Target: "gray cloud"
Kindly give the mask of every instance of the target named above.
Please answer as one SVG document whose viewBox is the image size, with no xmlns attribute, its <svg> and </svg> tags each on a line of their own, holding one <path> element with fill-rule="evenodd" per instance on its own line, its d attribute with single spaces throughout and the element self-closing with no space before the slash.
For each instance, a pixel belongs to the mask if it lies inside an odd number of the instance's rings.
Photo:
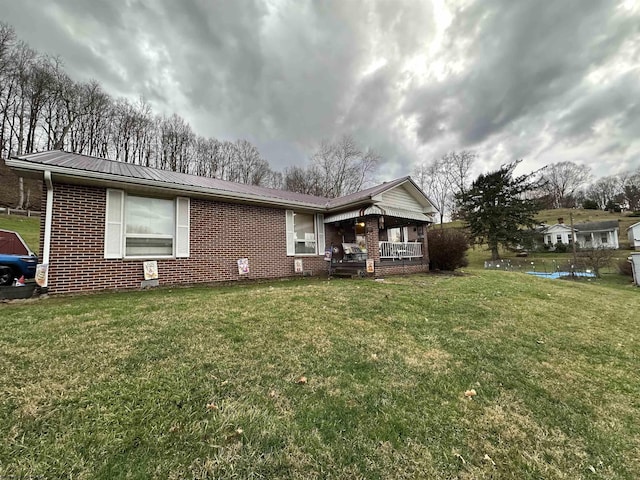
<svg viewBox="0 0 640 480">
<path fill-rule="evenodd" d="M 517 158 L 525 158 L 520 168 L 534 169 L 551 162 L 567 160 L 587 163 L 599 174 L 611 173 L 608 169 L 638 168 L 640 155 L 640 10 L 631 2 L 572 0 L 557 2 L 490 0 L 479 2 L 453 1 L 357 1 L 301 2 L 293 0 L 246 0 L 222 2 L 157 0 L 133 0 L 125 4 L 103 0 L 84 2 L 53 0 L 48 2 L 0 0 L 4 20 L 15 27 L 18 35 L 37 50 L 62 57 L 68 72 L 78 79 L 96 78 L 113 96 L 146 97 L 157 112 L 181 114 L 202 135 L 226 139 L 245 138 L 255 143 L 275 168 L 304 163 L 318 141 L 348 133 L 382 153 L 381 179 L 409 173 L 413 165 L 453 149 L 476 149 L 481 157 L 477 172 Z"/>
</svg>

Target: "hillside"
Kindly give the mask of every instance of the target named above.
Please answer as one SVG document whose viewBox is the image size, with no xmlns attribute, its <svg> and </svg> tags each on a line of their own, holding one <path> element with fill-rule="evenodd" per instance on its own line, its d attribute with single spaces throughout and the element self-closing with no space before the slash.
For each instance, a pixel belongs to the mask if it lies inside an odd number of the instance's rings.
<svg viewBox="0 0 640 480">
<path fill-rule="evenodd" d="M 621 247 L 628 248 L 627 233 L 627 228 L 631 225 L 640 221 L 640 217 L 635 217 L 631 216 L 632 212 L 626 212 L 618 213 L 599 210 L 571 209 L 549 209 L 545 210 L 541 210 L 535 217 L 539 223 L 556 224 L 561 217 L 568 226 L 570 223 L 570 215 L 573 214 L 574 223 L 610 220 L 618 220 L 620 229 L 619 235 Z M 443 228 L 462 228 L 464 224 L 460 219 L 452 222 L 444 223 Z M 441 228 L 438 224 L 432 228 Z"/>
<path fill-rule="evenodd" d="M 5 165 L 4 160 L 0 159 L 0 207 L 6 207 L 15 208 L 19 200 L 19 177 Z M 29 179 L 24 179 L 25 201 L 25 208 L 38 211 L 41 206 L 41 200 L 42 182 L 37 180 Z"/>
</svg>

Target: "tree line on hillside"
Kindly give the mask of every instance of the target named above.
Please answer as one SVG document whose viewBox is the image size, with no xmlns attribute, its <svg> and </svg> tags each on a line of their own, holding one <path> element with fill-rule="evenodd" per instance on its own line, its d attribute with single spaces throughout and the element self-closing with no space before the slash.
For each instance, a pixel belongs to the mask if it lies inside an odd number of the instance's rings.
<svg viewBox="0 0 640 480">
<path fill-rule="evenodd" d="M 57 149 L 146 166 L 249 184 L 284 189 L 330 197 L 351 193 L 358 190 L 372 177 L 378 158 L 374 152 L 360 148 L 351 137 L 346 136 L 334 142 L 324 141 L 306 167 L 294 167 L 281 172 L 274 171 L 252 143 L 243 139 L 228 141 L 197 135 L 183 118 L 176 114 L 157 115 L 143 98 L 136 102 L 108 95 L 98 81 L 77 82 L 65 72 L 61 61 L 39 53 L 17 38 L 14 29 L 0 22 L 0 157 Z M 15 206 L 25 208 L 30 191 L 25 193 L 24 182 L 20 178 Z"/>
<path fill-rule="evenodd" d="M 333 141 L 323 141 L 306 166 L 294 166 L 279 172 L 274 170 L 252 143 L 244 139 L 229 141 L 197 135 L 183 118 L 176 114 L 157 115 L 146 100 L 133 101 L 109 96 L 97 81 L 77 82 L 67 74 L 60 60 L 39 53 L 17 38 L 12 26 L 0 22 L 0 158 L 53 149 L 58 149 L 146 166 L 328 197 L 335 197 L 353 193 L 372 181 L 380 159 L 373 150 L 361 147 L 352 137 L 345 136 Z M 546 208 L 573 207 L 615 209 L 621 206 L 640 211 L 640 170 L 594 180 L 589 169 L 571 162 L 561 162 L 544 167 L 537 173 L 542 181 L 535 190 L 527 193 L 537 199 Z M 470 175 L 477 157 L 474 152 L 464 150 L 450 152 L 435 160 L 419 164 L 413 171 L 414 177 L 443 217 L 455 218 L 460 215 L 455 195 L 464 194 L 471 184 Z M 0 177 L 5 191 L 16 192 L 7 198 L 0 193 L 0 204 L 21 208 L 29 207 L 29 201 L 41 192 L 30 190 L 34 185 L 21 179 L 13 180 L 11 172 L 0 169 Z"/>
<path fill-rule="evenodd" d="M 522 193 L 528 198 L 536 201 L 540 209 L 575 208 L 614 210 L 626 209 L 634 211 L 640 210 L 640 168 L 620 174 L 594 179 L 590 167 L 572 162 L 566 161 L 548 165 L 530 175 L 534 186 Z M 464 150 L 450 152 L 437 159 L 419 164 L 413 170 L 413 177 L 439 211 L 441 224 L 446 218 L 457 219 L 460 215 L 459 197 L 466 193 L 472 183 L 471 172 L 478 155 L 471 151 Z"/>
</svg>

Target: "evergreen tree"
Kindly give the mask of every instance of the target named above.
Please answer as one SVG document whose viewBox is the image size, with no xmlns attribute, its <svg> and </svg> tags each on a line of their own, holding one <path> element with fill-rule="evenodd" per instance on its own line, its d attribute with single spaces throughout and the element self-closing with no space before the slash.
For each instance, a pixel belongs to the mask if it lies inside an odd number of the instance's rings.
<svg viewBox="0 0 640 480">
<path fill-rule="evenodd" d="M 533 179 L 534 173 L 513 178 L 513 171 L 519 162 L 514 162 L 502 167 L 497 171 L 486 174 L 481 174 L 473 183 L 469 190 L 456 195 L 462 217 L 466 222 L 472 236 L 476 243 L 487 243 L 494 261 L 499 258 L 498 246 L 509 247 L 525 243 L 530 229 L 534 227 L 536 223 L 534 216 L 540 209 L 538 202 L 527 198 L 527 193 L 540 188 L 540 184 Z"/>
</svg>

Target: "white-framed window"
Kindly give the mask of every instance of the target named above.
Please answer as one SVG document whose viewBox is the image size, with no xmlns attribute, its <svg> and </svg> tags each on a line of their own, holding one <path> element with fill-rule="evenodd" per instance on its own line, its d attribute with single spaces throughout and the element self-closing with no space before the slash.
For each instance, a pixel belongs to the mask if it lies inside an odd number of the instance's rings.
<svg viewBox="0 0 640 480">
<path fill-rule="evenodd" d="M 321 214 L 317 214 L 298 212 L 291 210 L 286 210 L 286 231 L 287 255 L 320 255 L 324 253 L 324 237 L 324 216 Z"/>
<path fill-rule="evenodd" d="M 396 227 L 392 228 L 387 228 L 387 240 L 390 242 L 400 243 L 408 241 L 408 227 Z"/>
<path fill-rule="evenodd" d="M 601 243 L 604 244 L 608 243 L 608 235 L 605 231 L 605 233 L 601 233 Z"/>
<path fill-rule="evenodd" d="M 189 226 L 190 204 L 189 198 L 179 197 L 173 199 L 149 197 L 129 194 L 121 190 L 107 189 L 105 236 L 105 245 L 104 254 L 105 258 L 156 258 L 189 257 Z"/>
<path fill-rule="evenodd" d="M 573 236 L 570 232 L 568 235 L 568 243 L 572 243 L 573 241 Z"/>
<path fill-rule="evenodd" d="M 562 243 L 562 236 L 561 234 L 557 234 L 556 237 L 556 243 Z"/>
</svg>

